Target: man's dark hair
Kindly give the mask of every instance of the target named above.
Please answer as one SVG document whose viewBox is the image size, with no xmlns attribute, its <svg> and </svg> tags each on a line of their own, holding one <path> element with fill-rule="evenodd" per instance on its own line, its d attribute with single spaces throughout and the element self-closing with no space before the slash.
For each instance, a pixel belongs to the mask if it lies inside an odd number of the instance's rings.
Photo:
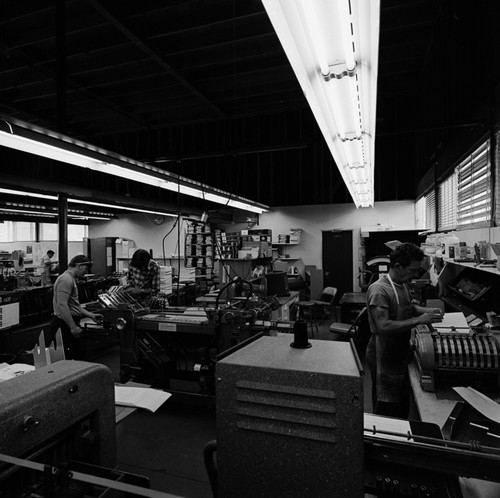
<svg viewBox="0 0 500 498">
<path fill-rule="evenodd" d="M 416 245 L 412 243 L 402 243 L 393 250 L 389 255 L 391 268 L 393 267 L 398 263 L 404 268 L 410 265 L 412 261 L 422 261 L 424 258 L 424 252 Z"/>
<path fill-rule="evenodd" d="M 86 256 L 79 254 L 81 255 L 77 255 L 71 259 L 68 266 L 70 267 L 74 267 L 78 266 L 85 265 L 90 269 L 92 265 L 92 261 Z"/>
<path fill-rule="evenodd" d="M 48 250 L 47 253 L 47 255 L 53 255 L 56 253 L 52 250 Z"/>
<path fill-rule="evenodd" d="M 143 268 L 147 267 L 148 264 L 151 258 L 151 257 L 148 251 L 143 249 L 139 249 L 134 252 L 134 253 L 130 262 L 130 264 L 136 268 Z"/>
</svg>

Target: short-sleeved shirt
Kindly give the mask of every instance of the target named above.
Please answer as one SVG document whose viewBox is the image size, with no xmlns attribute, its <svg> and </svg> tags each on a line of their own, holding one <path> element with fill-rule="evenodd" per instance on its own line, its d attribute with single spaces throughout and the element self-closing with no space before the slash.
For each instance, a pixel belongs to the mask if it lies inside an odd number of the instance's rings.
<svg viewBox="0 0 500 498">
<path fill-rule="evenodd" d="M 44 255 L 41 259 L 41 265 L 40 265 L 42 269 L 43 270 L 48 268 L 50 270 L 52 263 L 51 257 L 48 255 Z"/>
<path fill-rule="evenodd" d="M 369 323 L 372 334 L 376 329 L 375 322 L 372 317 L 373 307 L 379 306 L 387 308 L 389 311 L 389 317 L 392 321 L 397 319 L 398 303 L 390 282 L 386 274 L 384 274 L 368 288 L 366 298 Z M 403 306 L 409 305 L 410 303 L 408 291 L 404 284 L 394 284 L 399 300 L 399 304 Z"/>
<path fill-rule="evenodd" d="M 53 292 L 53 302 L 54 314 L 60 318 L 62 318 L 57 311 L 57 304 L 62 294 L 68 296 L 68 306 L 73 317 L 81 317 L 81 308 L 79 303 L 78 290 L 75 278 L 70 272 L 66 271 L 57 278 L 57 279 L 54 285 Z"/>
<path fill-rule="evenodd" d="M 158 292 L 160 289 L 160 278 L 159 265 L 151 258 L 146 269 L 139 269 L 129 264 L 127 282 L 128 284 L 140 289 L 150 289 L 154 292 Z"/>
</svg>

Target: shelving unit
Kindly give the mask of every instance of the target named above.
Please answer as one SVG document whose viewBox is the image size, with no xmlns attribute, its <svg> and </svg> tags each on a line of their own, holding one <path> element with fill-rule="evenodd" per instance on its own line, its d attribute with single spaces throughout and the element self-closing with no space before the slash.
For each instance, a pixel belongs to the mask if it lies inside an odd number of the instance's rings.
<svg viewBox="0 0 500 498">
<path fill-rule="evenodd" d="M 191 223 L 188 227 L 185 239 L 185 269 L 193 268 L 195 271 L 195 279 L 212 279 L 214 275 L 214 235 L 209 224 L 201 223 Z"/>
<path fill-rule="evenodd" d="M 239 250 L 241 246 L 241 238 L 239 232 L 232 232 L 228 233 L 219 231 L 219 233 L 216 233 L 216 243 L 217 245 L 215 253 L 215 259 L 226 259 L 237 258 Z"/>
<path fill-rule="evenodd" d="M 300 242 L 301 237 L 302 229 L 296 228 L 290 228 L 289 233 L 278 234 L 277 239 L 273 240 L 272 244 L 277 246 L 298 245 Z"/>
<path fill-rule="evenodd" d="M 467 316 L 474 315 L 480 318 L 484 323 L 486 320 L 486 313 L 490 311 L 500 314 L 500 305 L 497 297 L 500 291 L 500 272 L 497 268 L 491 267 L 484 267 L 478 266 L 474 263 L 461 263 L 448 260 L 445 264 L 438 278 L 440 296 L 449 307 L 457 311 L 461 311 Z"/>
</svg>

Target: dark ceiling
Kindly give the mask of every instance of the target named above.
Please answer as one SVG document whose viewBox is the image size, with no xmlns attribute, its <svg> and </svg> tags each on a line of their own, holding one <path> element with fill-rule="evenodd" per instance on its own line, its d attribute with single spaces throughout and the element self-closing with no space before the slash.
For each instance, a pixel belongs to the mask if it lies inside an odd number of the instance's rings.
<svg viewBox="0 0 500 498">
<path fill-rule="evenodd" d="M 350 198 L 260 0 L 145 0 L 139 1 L 53 0 L 1 1 L 0 38 L 0 112 L 4 115 L 45 127 L 271 206 L 352 202 Z M 381 23 L 379 56 L 375 174 L 375 201 L 415 199 L 417 181 L 432 165 L 452 160 L 445 154 L 454 143 L 469 144 L 488 129 L 495 113 L 495 88 L 500 79 L 499 0 L 381 0 Z M 71 191 L 77 186 L 101 199 L 121 195 L 131 199 L 195 209 L 214 209 L 165 191 L 0 148 L 3 182 L 33 185 L 46 189 Z M 13 200 L 10 196 L 2 195 L 0 203 Z"/>
</svg>

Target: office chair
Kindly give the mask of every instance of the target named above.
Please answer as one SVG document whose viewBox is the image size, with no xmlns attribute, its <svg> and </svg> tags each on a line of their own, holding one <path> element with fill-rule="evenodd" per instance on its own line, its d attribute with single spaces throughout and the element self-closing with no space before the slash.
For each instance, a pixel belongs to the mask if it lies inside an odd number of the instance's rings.
<svg viewBox="0 0 500 498">
<path fill-rule="evenodd" d="M 318 300 L 313 300 L 312 302 L 318 305 L 323 307 L 323 315 L 321 319 L 325 319 L 329 316 L 330 312 L 333 312 L 334 320 L 337 320 L 337 313 L 336 306 L 338 299 L 337 300 L 338 293 L 338 289 L 334 287 L 329 286 L 324 288 Z"/>
<path fill-rule="evenodd" d="M 319 335 L 319 319 L 320 321 L 319 313 L 323 312 L 323 308 L 318 304 L 314 301 L 298 301 L 297 304 L 298 313 L 297 311 L 298 318 L 306 321 L 307 325 L 307 329 L 311 331 L 311 337 L 314 338 L 314 334 Z"/>
</svg>

